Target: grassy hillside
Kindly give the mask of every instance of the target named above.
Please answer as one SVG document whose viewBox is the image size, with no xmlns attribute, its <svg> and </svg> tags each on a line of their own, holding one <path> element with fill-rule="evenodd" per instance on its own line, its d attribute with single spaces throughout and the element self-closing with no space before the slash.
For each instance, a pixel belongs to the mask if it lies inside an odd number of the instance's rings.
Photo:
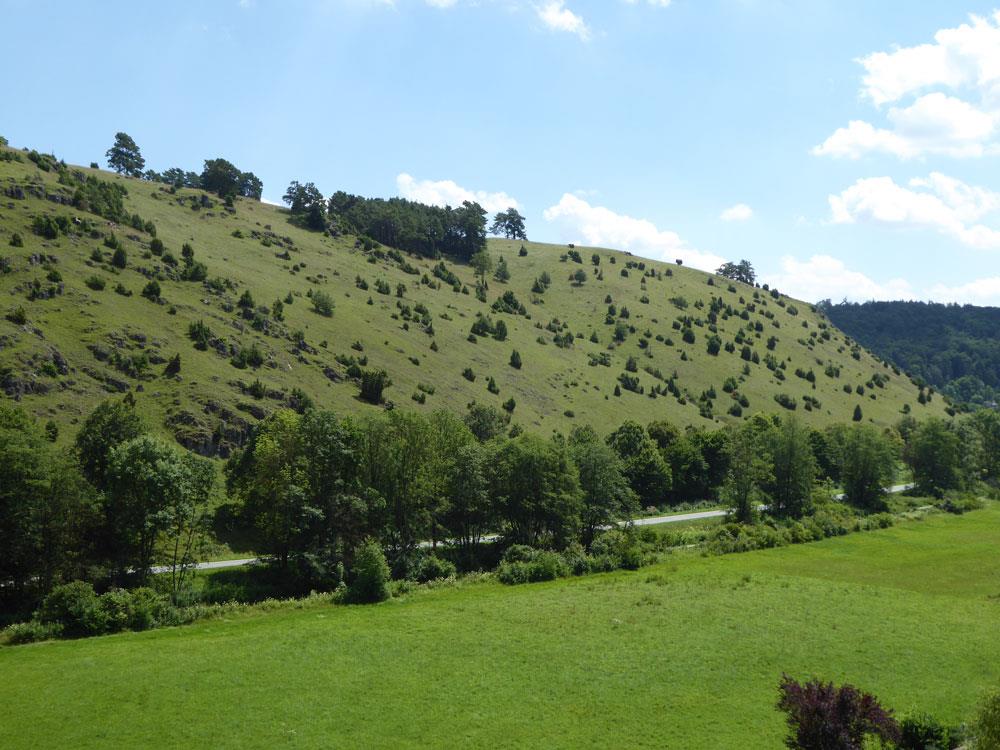
<svg viewBox="0 0 1000 750">
<path fill-rule="evenodd" d="M 226 455 L 257 418 L 280 405 L 300 403 L 303 394 L 322 406 L 349 413 L 374 408 L 358 400 L 358 386 L 347 374 L 353 356 L 361 367 L 387 369 L 393 384 L 385 394 L 398 408 L 464 410 L 472 400 L 500 405 L 514 398 L 513 421 L 530 430 L 568 429 L 576 420 L 608 428 L 628 418 L 708 427 L 737 417 L 728 412 L 742 398 L 742 415 L 782 410 L 774 396 L 783 395 L 813 425 L 849 420 L 859 404 L 865 420 L 891 424 L 908 404 L 916 415 L 944 412 L 940 398 L 919 406 L 916 387 L 862 350 L 855 348 L 807 304 L 675 265 L 643 261 L 613 250 L 578 248 L 583 264 L 566 257 L 567 247 L 528 243 L 490 240 L 491 254 L 505 258 L 512 276 L 507 284 L 491 279 L 486 303 L 477 300 L 472 268 L 446 261 L 460 291 L 433 275 L 438 262 L 375 249 L 367 252 L 354 236 L 332 237 L 298 228 L 283 209 L 241 198 L 229 209 L 213 196 L 88 169 L 42 170 L 22 152 L 3 150 L 20 161 L 0 160 L 0 313 L 0 387 L 41 418 L 57 422 L 64 440 L 74 423 L 110 392 L 133 390 L 149 419 L 201 453 Z M 165 254 L 151 254 L 153 236 L 145 231 L 117 225 L 69 205 L 80 180 L 90 176 L 127 187 L 126 210 L 154 224 Z M 507 340 L 469 336 L 479 312 L 506 323 Z M 207 281 L 181 281 L 183 243 L 207 269 Z M 36 217 L 65 217 L 64 228 L 48 239 L 31 229 Z M 509 290 L 528 315 L 491 312 L 491 304 Z M 642 394 L 614 388 L 632 356 Z M 211 339 L 204 351 L 196 349 L 187 332 L 197 320 L 209 326 Z M 336 306 L 331 318 L 313 311 L 309 294 L 328 293 Z M 125 268 L 116 268 L 105 241 L 112 232 L 127 253 Z M 708 354 L 713 298 L 716 309 L 721 351 Z M 261 366 L 235 367 L 232 360 L 254 349 L 261 354 Z M 140 295 L 150 279 L 158 279 L 162 298 L 155 302 Z M 620 343 L 612 338 L 617 320 L 632 327 Z M 166 363 L 178 353 L 181 367 L 177 375 L 165 375 Z M 544 272 L 552 282 L 542 294 L 531 290 Z M 256 307 L 244 312 L 237 302 L 249 290 Z M 282 321 L 274 315 L 275 300 L 287 300 Z M 582 268 L 587 281 L 575 285 L 568 276 Z M 516 348 L 524 364 L 517 370 L 508 361 Z M 726 378 L 734 378 L 735 395 L 723 391 Z M 21 247 L 11 246 L 15 232 L 24 240 Z M 608 320 L 608 297 L 617 310 Z M 499 393 L 487 390 L 491 376 Z"/>
<path fill-rule="evenodd" d="M 968 719 L 981 692 L 1000 681 L 997 594 L 1000 511 L 995 505 L 960 517 L 941 515 L 895 528 L 767 551 L 708 558 L 683 553 L 652 569 L 509 588 L 491 582 L 424 591 L 382 605 L 355 607 L 325 605 L 171 629 L 0 650 L 0 694 L 9 720 L 0 724 L 0 744 L 9 748 L 48 746 L 269 747 L 430 747 L 778 747 L 784 728 L 775 706 L 777 682 L 783 670 L 800 679 L 815 675 L 869 689 L 902 715 L 926 711 L 951 724 Z"/>
</svg>

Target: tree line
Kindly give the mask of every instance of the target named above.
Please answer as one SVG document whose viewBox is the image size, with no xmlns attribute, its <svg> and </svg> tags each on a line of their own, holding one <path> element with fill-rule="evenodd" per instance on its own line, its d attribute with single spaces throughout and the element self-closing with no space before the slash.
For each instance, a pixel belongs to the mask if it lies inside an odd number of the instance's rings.
<svg viewBox="0 0 1000 750">
<path fill-rule="evenodd" d="M 118 132 L 113 144 L 105 154 L 109 167 L 118 173 L 150 181 L 168 184 L 176 188 L 196 188 L 215 193 L 221 198 L 245 197 L 260 201 L 264 184 L 254 173 L 242 171 L 224 158 L 206 159 L 201 174 L 174 167 L 161 172 L 145 168 L 145 160 L 138 145 L 128 133 Z"/>
<path fill-rule="evenodd" d="M 513 239 L 527 239 L 523 216 L 513 207 L 497 213 L 489 226 L 485 209 L 477 202 L 465 201 L 458 207 L 428 205 L 401 198 L 366 198 L 337 190 L 327 200 L 312 182 L 303 184 L 293 180 L 283 198 L 294 218 L 310 229 L 335 231 L 358 235 L 366 242 L 384 244 L 400 250 L 431 258 L 446 255 L 466 261 L 485 249 L 487 232 Z"/>
<path fill-rule="evenodd" d="M 461 568 L 472 570 L 493 566 L 498 550 L 510 545 L 559 550 L 578 544 L 589 549 L 607 527 L 646 508 L 709 500 L 725 502 L 739 522 L 752 523 L 759 513 L 793 520 L 809 514 L 817 481 L 828 480 L 843 487 L 846 502 L 868 513 L 880 510 L 898 458 L 908 463 L 919 491 L 939 497 L 1000 474 L 1000 415 L 986 410 L 954 421 L 905 419 L 887 431 L 863 423 L 811 430 L 793 416 L 754 416 L 741 425 L 717 431 L 682 430 L 661 420 L 644 426 L 629 420 L 604 437 L 586 425 L 548 438 L 508 428 L 506 413 L 476 404 L 462 417 L 442 410 L 426 416 L 397 409 L 345 418 L 323 410 L 277 411 L 260 422 L 246 445 L 225 464 L 223 489 L 214 465 L 150 434 L 130 397 L 101 403 L 82 424 L 69 451 L 54 446 L 53 435 L 16 407 L 0 406 L 0 598 L 7 613 L 29 609 L 55 584 L 80 578 L 101 587 L 143 584 L 155 563 L 168 566 L 172 589 L 180 590 L 221 501 L 229 519 L 282 574 L 322 588 L 352 579 L 356 552 L 367 539 L 382 547 L 395 577 L 411 577 L 425 555 L 424 547 L 448 544 Z M 499 545 L 483 543 L 491 533 L 499 536 Z"/>
<path fill-rule="evenodd" d="M 367 198 L 338 191 L 326 199 L 313 182 L 292 181 L 283 197 L 294 219 L 306 228 L 356 234 L 369 243 L 381 243 L 400 250 L 432 258 L 446 255 L 467 261 L 477 253 L 485 250 L 487 233 L 512 239 L 526 240 L 525 219 L 514 206 L 496 213 L 490 225 L 486 210 L 477 202 L 465 200 L 460 206 L 431 206 L 400 198 Z M 244 172 L 227 160 L 220 158 L 205 160 L 202 172 L 198 173 L 175 167 L 160 172 L 145 168 L 145 160 L 137 143 L 127 133 L 119 132 L 106 154 L 109 167 L 120 174 L 168 184 L 176 188 L 196 188 L 216 193 L 221 198 L 245 197 L 261 200 L 263 182 L 251 172 Z"/>
</svg>

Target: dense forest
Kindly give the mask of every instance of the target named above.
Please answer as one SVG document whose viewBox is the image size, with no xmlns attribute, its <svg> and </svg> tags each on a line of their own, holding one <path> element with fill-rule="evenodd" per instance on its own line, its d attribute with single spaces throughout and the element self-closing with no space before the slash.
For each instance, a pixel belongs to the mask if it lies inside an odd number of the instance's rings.
<svg viewBox="0 0 1000 750">
<path fill-rule="evenodd" d="M 820 306 L 834 324 L 864 346 L 887 358 L 916 378 L 934 386 L 958 402 L 973 404 L 989 404 L 997 401 L 1000 394 L 1000 308 L 905 301 L 831 304 L 827 301 Z"/>
</svg>

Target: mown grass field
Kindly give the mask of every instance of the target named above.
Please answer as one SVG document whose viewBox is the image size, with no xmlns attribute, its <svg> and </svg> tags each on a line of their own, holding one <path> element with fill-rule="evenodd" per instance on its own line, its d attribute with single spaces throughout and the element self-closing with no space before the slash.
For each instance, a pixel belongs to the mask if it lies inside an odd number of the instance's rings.
<svg viewBox="0 0 1000 750">
<path fill-rule="evenodd" d="M 637 571 L 510 588 L 488 583 L 418 592 L 386 604 L 366 607 L 322 607 L 257 615 L 175 629 L 0 649 L 0 700 L 5 707 L 0 746 L 7 748 L 50 747 L 563 747 L 778 748 L 784 725 L 773 705 L 780 672 L 852 682 L 874 692 L 899 712 L 928 711 L 951 723 L 968 718 L 982 689 L 1000 684 L 1000 509 L 996 504 L 961 517 L 940 515 L 888 529 L 788 548 L 716 558 L 679 553 L 663 564 Z"/>
<path fill-rule="evenodd" d="M 149 253 L 151 236 L 52 201 L 71 197 L 73 190 L 26 160 L 0 163 L 0 189 L 24 188 L 25 199 L 0 198 L 0 251 L 9 272 L 0 273 L 0 381 L 40 418 L 57 422 L 64 442 L 75 432 L 75 424 L 110 393 L 142 389 L 136 399 L 153 426 L 208 455 L 239 444 L 259 416 L 289 403 L 292 388 L 300 388 L 321 407 L 352 414 L 376 408 L 362 403 L 338 356 L 368 357 L 368 367 L 385 368 L 394 382 L 385 395 L 399 407 L 426 411 L 441 407 L 462 413 L 473 400 L 498 406 L 514 397 L 513 421 L 542 434 L 586 422 L 608 431 L 627 418 L 709 428 L 731 421 L 732 396 L 721 389 L 729 376 L 749 403 L 742 414 L 783 411 L 773 398 L 780 393 L 796 400 L 798 415 L 815 425 L 849 421 L 858 404 L 866 419 L 885 426 L 898 420 L 906 404 L 917 417 L 944 414 L 941 398 L 921 406 L 916 387 L 830 328 L 808 304 L 760 291 L 701 272 L 605 249 L 578 248 L 583 264 L 564 259 L 567 247 L 525 242 L 527 256 L 519 256 L 520 242 L 490 240 L 490 252 L 507 260 L 512 277 L 506 285 L 492 279 L 485 303 L 445 285 L 432 289 L 434 261 L 406 256 L 414 275 L 387 257 L 379 259 L 356 248 L 354 236 L 330 237 L 296 227 L 281 208 L 239 199 L 231 213 L 212 195 L 212 207 L 191 210 L 202 191 L 183 189 L 172 195 L 165 186 L 83 168 L 77 171 L 127 186 L 126 209 L 154 222 L 167 251 L 179 259 L 182 243 L 189 242 L 211 278 L 227 279 L 234 287 L 219 295 L 200 283 L 174 279 L 162 259 Z M 31 232 L 32 218 L 44 214 L 90 220 L 102 234 L 113 230 L 128 252 L 127 268 L 115 269 L 101 237 L 71 232 L 49 241 Z M 266 361 L 259 369 L 238 369 L 216 350 L 196 351 L 187 334 L 189 324 L 202 319 L 227 346 L 258 346 Z M 707 353 L 709 304 L 715 296 L 734 311 L 716 324 L 723 344 L 733 344 L 742 330 L 760 364 L 741 359 L 742 344 L 713 356 Z M 265 309 L 292 294 L 282 321 L 270 320 L 267 332 L 254 330 L 233 306 L 245 290 Z M 506 322 L 507 341 L 467 338 L 479 311 Z M 605 319 L 609 296 L 618 311 L 627 306 L 634 332 L 617 344 Z M 95 355 L 148 356 L 155 362 L 137 378 Z M 637 358 L 637 376 L 646 393 L 612 394 L 630 356 Z M 30 286 L 55 271 L 62 277 L 62 295 L 28 301 Z M 490 305 L 509 289 L 532 317 L 490 312 Z M 311 290 L 329 293 L 337 306 L 330 319 L 314 313 L 307 295 Z M 649 397 L 654 386 L 665 384 L 645 368 L 675 380 L 680 396 Z M 159 275 L 164 305 L 139 296 L 148 278 Z M 426 306 L 433 326 L 433 335 L 401 309 Z M 476 287 L 470 266 L 451 262 L 447 265 L 471 291 Z M 712 387 L 715 391 L 711 416 L 700 415 L 697 400 Z M 166 377 L 163 363 L 175 354 L 182 356 L 180 374 Z M 690 316 L 694 342 L 685 343 L 675 321 Z M 783 383 L 764 363 L 769 353 L 785 364 Z M 559 329 L 580 335 L 568 349 L 552 340 Z M 547 272 L 552 284 L 543 294 L 532 293 L 533 281 Z M 27 324 L 12 323 L 3 316 L 23 305 Z M 422 405 L 412 399 L 420 385 L 434 387 Z M 567 277 L 582 267 L 589 279 L 577 287 Z M 658 274 L 651 278 L 626 263 L 642 261 Z M 508 363 L 513 349 L 519 350 L 524 366 L 516 370 Z M 61 375 L 51 369 L 57 352 L 69 369 Z M 883 387 L 867 387 L 875 373 L 890 377 Z M 91 275 L 107 282 L 102 292 L 86 286 Z M 267 394 L 255 397 L 246 387 L 258 380 Z M 23 248 L 9 244 L 15 231 L 24 237 Z M 295 346 L 295 331 L 304 332 L 306 348 Z M 821 405 L 807 412 L 805 396 L 814 397 Z M 379 279 L 389 284 L 388 296 L 375 291 Z M 602 353 L 609 357 L 607 366 L 589 363 Z M 477 377 L 471 382 L 461 374 L 469 366 Z M 814 374 L 815 386 L 794 372 Z M 407 285 L 402 299 L 394 291 L 399 283 Z M 492 376 L 500 393 L 486 389 Z M 118 283 L 133 296 L 115 293 Z"/>
</svg>

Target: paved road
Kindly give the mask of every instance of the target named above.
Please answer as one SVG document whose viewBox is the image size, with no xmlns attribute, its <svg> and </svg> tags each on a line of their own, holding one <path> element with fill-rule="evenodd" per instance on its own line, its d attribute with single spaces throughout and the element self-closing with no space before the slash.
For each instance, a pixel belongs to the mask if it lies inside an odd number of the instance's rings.
<svg viewBox="0 0 1000 750">
<path fill-rule="evenodd" d="M 209 570 L 243 566 L 257 562 L 260 558 L 246 558 L 242 559 L 223 560 L 203 562 L 195 564 L 192 568 L 199 570 Z M 150 569 L 153 574 L 169 573 L 171 570 L 170 566 L 155 566 Z"/>
<path fill-rule="evenodd" d="M 727 516 L 728 511 L 723 509 L 637 518 L 631 522 L 636 526 L 646 526 L 689 521 Z M 260 561 L 258 557 L 245 559 L 223 560 L 198 563 L 193 568 L 199 570 L 209 570 L 243 566 Z M 888 493 L 898 493 L 911 489 L 914 485 L 910 483 L 894 485 L 886 489 Z M 163 573 L 170 572 L 170 568 L 165 566 L 157 566 L 152 569 L 152 573 Z M 496 541 L 498 535 L 487 535 L 482 541 Z M 835 500 L 843 500 L 844 494 L 834 495 Z M 627 522 L 623 521 L 618 524 L 623 527 Z M 427 542 L 422 545 L 429 547 L 431 543 Z M 766 506 L 760 506 L 761 510 Z"/>
<path fill-rule="evenodd" d="M 709 518 L 722 517 L 729 513 L 726 509 L 715 510 L 657 516 L 634 519 L 633 524 L 637 526 L 656 525 L 665 523 L 689 521 Z M 888 493 L 898 493 L 913 488 L 913 483 L 892 486 L 886 489 Z M 835 500 L 842 500 L 845 494 L 841 493 L 834 496 Z M 767 506 L 761 505 L 758 509 L 763 510 Z M 619 525 L 625 525 L 624 521 Z"/>
</svg>

